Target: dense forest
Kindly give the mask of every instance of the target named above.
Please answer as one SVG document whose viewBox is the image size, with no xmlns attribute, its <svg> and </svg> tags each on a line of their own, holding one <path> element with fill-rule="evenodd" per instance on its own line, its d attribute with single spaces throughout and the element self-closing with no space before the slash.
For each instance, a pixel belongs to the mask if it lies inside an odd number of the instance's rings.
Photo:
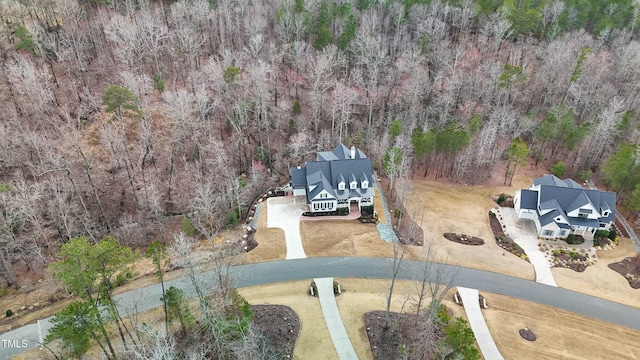
<svg viewBox="0 0 640 360">
<path fill-rule="evenodd" d="M 428 176 L 456 182 L 482 183 L 499 167 L 513 174 L 523 161 L 551 168 L 560 176 L 599 177 L 620 194 L 619 206 L 636 212 L 640 208 L 639 133 L 640 62 L 639 21 L 640 1 L 520 0 L 401 0 L 177 0 L 4 0 L 0 2 L 2 67 L 0 74 L 0 272 L 4 286 L 20 286 L 15 269 L 41 269 L 54 258 L 62 243 L 82 235 L 94 242 L 110 234 L 128 246 L 147 246 L 175 216 L 185 216 L 205 236 L 239 221 L 246 206 L 261 190 L 286 183 L 289 167 L 313 158 L 315 151 L 330 149 L 338 142 L 357 145 L 375 160 L 377 170 L 390 176 Z"/>
</svg>

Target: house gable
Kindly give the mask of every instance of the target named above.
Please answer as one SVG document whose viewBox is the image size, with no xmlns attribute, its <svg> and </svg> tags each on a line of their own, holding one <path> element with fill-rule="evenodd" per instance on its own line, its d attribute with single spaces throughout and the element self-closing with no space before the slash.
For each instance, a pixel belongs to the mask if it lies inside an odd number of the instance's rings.
<svg viewBox="0 0 640 360">
<path fill-rule="evenodd" d="M 311 201 L 320 200 L 334 200 L 337 198 L 328 191 L 324 189 L 318 192 L 317 192 L 313 198 L 311 198 Z"/>
</svg>

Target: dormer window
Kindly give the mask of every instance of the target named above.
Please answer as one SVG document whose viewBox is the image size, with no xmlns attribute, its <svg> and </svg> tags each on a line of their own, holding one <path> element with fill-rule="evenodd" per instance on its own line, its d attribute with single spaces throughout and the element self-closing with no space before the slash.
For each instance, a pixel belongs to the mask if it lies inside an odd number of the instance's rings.
<svg viewBox="0 0 640 360">
<path fill-rule="evenodd" d="M 345 190 L 345 182 L 341 181 L 338 185 L 338 190 Z"/>
<path fill-rule="evenodd" d="M 361 184 L 361 188 L 363 189 L 367 189 L 368 187 L 368 182 L 367 180 L 363 180 Z"/>
<path fill-rule="evenodd" d="M 355 190 L 357 187 L 357 183 L 356 181 L 352 181 L 350 184 L 350 189 Z"/>
<path fill-rule="evenodd" d="M 609 212 L 610 211 L 606 210 L 602 213 L 603 217 L 605 217 L 609 216 Z"/>
</svg>

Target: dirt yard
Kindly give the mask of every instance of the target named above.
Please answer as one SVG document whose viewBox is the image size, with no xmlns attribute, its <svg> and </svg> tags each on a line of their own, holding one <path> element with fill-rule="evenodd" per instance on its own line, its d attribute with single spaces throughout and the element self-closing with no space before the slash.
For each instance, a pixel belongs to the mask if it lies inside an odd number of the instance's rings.
<svg viewBox="0 0 640 360">
<path fill-rule="evenodd" d="M 393 245 L 381 240 L 378 232 L 374 224 L 363 224 L 356 220 L 328 220 L 326 221 L 303 221 L 300 225 L 300 230 L 304 249 L 308 257 L 327 256 L 357 256 L 380 257 L 392 257 L 393 251 Z M 422 247 L 410 246 L 406 255 L 406 259 L 418 259 Z"/>
<path fill-rule="evenodd" d="M 640 344 L 637 340 L 640 336 L 640 332 L 554 308 L 490 293 L 482 293 L 487 299 L 490 309 L 483 311 L 487 324 L 497 346 L 505 359 L 596 359 L 638 359 L 640 355 Z M 518 331 L 526 326 L 535 333 L 537 340 L 532 343 L 521 338 Z"/>
<path fill-rule="evenodd" d="M 527 262 L 501 249 L 495 242 L 489 225 L 488 210 L 497 205 L 489 196 L 501 193 L 512 194 L 516 189 L 529 187 L 532 178 L 524 175 L 516 175 L 511 187 L 468 186 L 457 184 L 446 184 L 420 179 L 414 180 L 414 184 L 407 208 L 409 212 L 424 208 L 424 218 L 421 224 L 425 230 L 425 249 L 430 242 L 437 251 L 436 261 L 445 262 L 472 268 L 496 272 L 531 280 L 535 278 L 533 266 Z M 455 243 L 445 239 L 443 234 L 448 232 L 461 233 L 478 237 L 485 240 L 485 244 L 481 246 L 472 246 Z M 421 220 L 415 219 L 419 224 Z"/>
</svg>

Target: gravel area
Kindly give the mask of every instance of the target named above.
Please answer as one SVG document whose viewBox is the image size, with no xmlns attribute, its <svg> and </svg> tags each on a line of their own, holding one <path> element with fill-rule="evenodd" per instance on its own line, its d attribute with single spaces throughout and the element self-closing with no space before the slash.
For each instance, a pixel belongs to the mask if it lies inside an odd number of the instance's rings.
<svg viewBox="0 0 640 360">
<path fill-rule="evenodd" d="M 257 222 L 258 219 L 263 205 L 263 202 L 262 202 L 257 203 L 257 204 L 253 218 L 249 224 L 252 228 L 257 230 L 258 229 Z"/>
<path fill-rule="evenodd" d="M 376 181 L 376 186 L 383 205 L 383 210 L 385 214 L 385 222 L 383 223 L 376 224 L 376 227 L 379 233 L 382 240 L 389 242 L 395 242 L 399 240 L 391 224 L 391 215 L 388 209 L 388 205 L 386 199 L 378 181 Z"/>
</svg>

